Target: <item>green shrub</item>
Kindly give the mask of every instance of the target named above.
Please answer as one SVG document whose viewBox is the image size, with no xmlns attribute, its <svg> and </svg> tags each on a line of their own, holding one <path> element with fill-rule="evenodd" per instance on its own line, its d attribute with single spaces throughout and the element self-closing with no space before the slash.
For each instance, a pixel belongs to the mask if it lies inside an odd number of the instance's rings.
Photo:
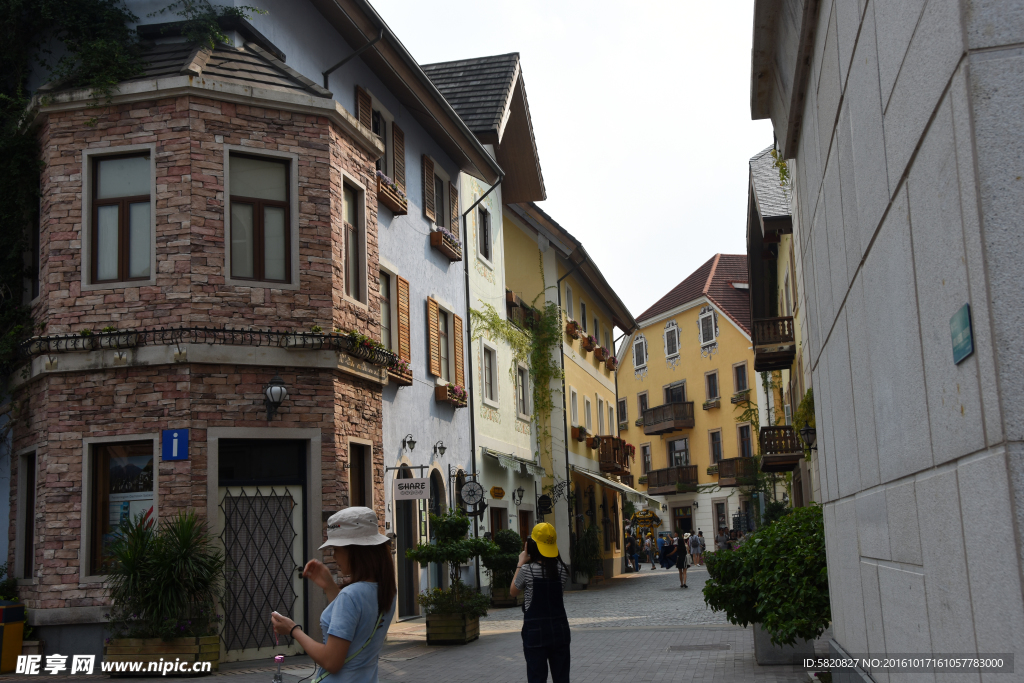
<svg viewBox="0 0 1024 683">
<path fill-rule="evenodd" d="M 597 523 L 591 522 L 576 539 L 571 551 L 572 559 L 572 568 L 575 574 L 581 574 L 590 577 L 596 576 L 598 572 L 603 566 L 601 554 L 600 533 Z"/>
<path fill-rule="evenodd" d="M 122 523 L 109 550 L 112 558 L 107 581 L 111 598 L 111 629 L 113 637 L 164 638 L 216 635 L 221 617 L 215 612 L 224 574 L 224 556 L 215 546 L 204 522 L 191 510 L 165 520 L 157 527 L 146 512 Z"/>
<path fill-rule="evenodd" d="M 482 563 L 491 574 L 492 579 L 491 586 L 509 586 L 518 564 L 518 559 L 523 547 L 523 542 L 518 533 L 510 529 L 505 529 L 495 533 L 493 538 L 496 549 L 489 554 L 482 557 Z"/>
<path fill-rule="evenodd" d="M 764 510 L 761 521 L 762 526 L 766 526 L 786 515 L 790 513 L 791 509 L 787 504 L 780 501 L 770 501 L 765 503 Z"/>
<path fill-rule="evenodd" d="M 470 520 L 460 509 L 454 508 L 440 516 L 430 514 L 431 527 L 435 535 L 434 541 L 406 551 L 407 558 L 417 561 L 425 568 L 431 563 L 447 565 L 451 586 L 447 589 L 436 589 L 421 593 L 417 600 L 432 614 L 456 614 L 466 611 L 473 616 L 485 616 L 489 598 L 461 582 L 461 565 L 477 557 L 490 557 L 498 551 L 498 546 L 488 540 L 468 537 Z"/>
<path fill-rule="evenodd" d="M 709 578 L 704 589 L 704 601 L 715 610 L 724 611 L 730 622 L 744 626 L 750 623 L 759 623 L 776 645 L 791 645 L 798 639 L 814 640 L 824 632 L 831 620 L 822 510 L 819 505 L 797 509 L 758 531 L 736 550 L 711 552 L 707 559 Z"/>
<path fill-rule="evenodd" d="M 418 604 L 425 608 L 426 614 L 439 614 L 443 615 L 458 614 L 465 614 L 470 617 L 486 616 L 490 603 L 489 597 L 469 588 L 461 583 L 455 590 L 436 588 L 420 593 L 417 597 Z"/>
<path fill-rule="evenodd" d="M 0 565 L 0 600 L 7 601 L 20 602 L 17 589 L 17 579 L 9 574 L 9 563 L 4 563 Z"/>
</svg>

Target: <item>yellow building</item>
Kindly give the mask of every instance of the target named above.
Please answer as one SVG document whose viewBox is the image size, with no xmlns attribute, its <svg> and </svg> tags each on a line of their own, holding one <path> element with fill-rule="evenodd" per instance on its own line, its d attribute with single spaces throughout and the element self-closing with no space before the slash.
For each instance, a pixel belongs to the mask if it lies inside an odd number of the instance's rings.
<svg viewBox="0 0 1024 683">
<path fill-rule="evenodd" d="M 638 317 L 638 327 L 619 350 L 618 404 L 617 408 L 619 435 L 637 450 L 630 469 L 638 486 L 663 504 L 655 510 L 662 520 L 659 532 L 703 532 L 710 550 L 716 529 L 748 526 L 753 517 L 752 501 L 739 488 L 753 477 L 757 419 L 743 419 L 747 409 L 761 414 L 766 404 L 763 386 L 754 369 L 754 355 L 751 345 L 747 256 L 718 253 Z"/>
<path fill-rule="evenodd" d="M 506 287 L 527 302 L 553 302 L 559 306 L 563 319 L 561 347 L 556 350 L 565 377 L 551 384 L 555 407 L 540 439 L 547 445 L 541 460 L 551 477 L 545 480 L 544 494 L 550 497 L 553 509 L 546 521 L 553 521 L 558 531 L 560 554 L 568 561 L 571 540 L 592 524 L 598 526 L 605 577 L 617 575 L 623 571 L 623 504 L 628 497 L 640 505 L 647 498 L 622 482 L 618 474 L 627 475 L 626 459 L 617 434 L 615 352 L 615 329 L 628 333 L 636 326 L 633 318 L 585 250 L 582 244 L 534 203 L 508 204 L 504 218 L 505 261 L 516 266 L 506 270 Z M 568 334 L 569 322 L 575 322 L 580 331 Z"/>
</svg>

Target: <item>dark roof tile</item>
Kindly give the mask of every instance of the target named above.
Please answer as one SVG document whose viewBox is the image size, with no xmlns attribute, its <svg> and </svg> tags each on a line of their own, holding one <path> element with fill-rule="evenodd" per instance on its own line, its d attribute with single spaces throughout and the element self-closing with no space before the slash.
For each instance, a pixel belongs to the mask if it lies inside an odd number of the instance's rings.
<svg viewBox="0 0 1024 683">
<path fill-rule="evenodd" d="M 746 255 L 716 254 L 640 315 L 636 318 L 641 324 L 650 319 L 704 296 L 727 315 L 748 334 L 750 334 L 749 294 L 747 289 L 738 289 L 732 286 L 733 282 L 748 283 Z"/>
<path fill-rule="evenodd" d="M 519 53 L 508 54 L 424 65 L 422 69 L 474 134 L 489 133 L 497 134 L 518 73 Z"/>
<path fill-rule="evenodd" d="M 780 184 L 779 174 L 771 154 L 773 147 L 769 146 L 750 159 L 750 175 L 759 211 L 762 219 L 777 217 L 790 216 L 791 212 L 789 198 L 786 191 Z"/>
</svg>

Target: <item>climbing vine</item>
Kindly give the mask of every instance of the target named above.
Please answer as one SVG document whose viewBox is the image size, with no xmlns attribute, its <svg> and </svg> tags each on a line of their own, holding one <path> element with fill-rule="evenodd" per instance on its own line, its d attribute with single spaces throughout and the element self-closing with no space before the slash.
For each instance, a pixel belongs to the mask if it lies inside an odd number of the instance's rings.
<svg viewBox="0 0 1024 683">
<path fill-rule="evenodd" d="M 485 336 L 489 339 L 504 341 L 512 351 L 512 361 L 509 368 L 510 376 L 514 381 L 517 366 L 521 363 L 529 367 L 532 380 L 532 393 L 533 419 L 538 431 L 538 444 L 542 453 L 550 455 L 550 418 L 554 405 L 551 390 L 551 382 L 562 378 L 562 368 L 554 352 L 561 342 L 561 316 L 558 306 L 552 302 L 546 302 L 542 308 L 537 308 L 538 300 L 545 295 L 542 291 L 530 303 L 540 316 L 533 319 L 527 329 L 521 329 L 500 315 L 492 305 L 481 301 L 482 309 L 470 309 L 471 319 L 472 341 Z M 541 260 L 541 278 L 543 282 L 543 264 Z"/>
<path fill-rule="evenodd" d="M 780 185 L 784 192 L 787 192 L 790 185 L 790 172 L 787 162 L 774 147 L 770 153 L 773 160 L 773 166 L 778 170 Z"/>
</svg>

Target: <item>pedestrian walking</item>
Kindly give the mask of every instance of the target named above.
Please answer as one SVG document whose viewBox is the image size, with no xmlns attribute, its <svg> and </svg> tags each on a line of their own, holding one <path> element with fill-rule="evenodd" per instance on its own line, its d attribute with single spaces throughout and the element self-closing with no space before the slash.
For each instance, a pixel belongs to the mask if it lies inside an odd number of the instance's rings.
<svg viewBox="0 0 1024 683">
<path fill-rule="evenodd" d="M 632 552 L 629 558 L 632 560 L 634 571 L 639 572 L 640 570 L 639 556 L 640 550 L 640 540 L 635 535 L 631 535 L 630 538 L 632 542 Z"/>
<path fill-rule="evenodd" d="M 367 507 L 351 507 L 332 515 L 328 520 L 326 541 L 319 549 L 331 548 L 339 574 L 347 578 L 340 587 L 326 566 L 318 560 L 311 560 L 305 565 L 302 575 L 324 590 L 329 603 L 319 618 L 324 642 L 318 642 L 302 631 L 302 627 L 289 618 L 275 612 L 270 616 L 275 634 L 292 636 L 317 666 L 312 683 L 370 683 L 378 680 L 378 658 L 395 611 L 397 589 L 392 555 L 387 537 L 380 534 L 376 514 Z"/>
<path fill-rule="evenodd" d="M 644 548 L 648 558 L 651 563 L 651 570 L 655 570 L 655 546 L 653 540 L 653 535 L 649 532 L 644 543 Z"/>
<path fill-rule="evenodd" d="M 663 533 L 659 533 L 657 537 L 656 541 L 658 556 L 658 562 L 662 568 L 665 568 L 665 556 L 666 552 L 665 547 L 665 539 Z"/>
<path fill-rule="evenodd" d="M 678 534 L 672 534 L 666 539 L 665 546 L 665 560 L 664 565 L 666 569 L 670 569 L 678 561 L 681 548 L 678 542 Z"/>
<path fill-rule="evenodd" d="M 688 540 L 689 552 L 691 554 L 692 560 L 691 564 L 696 564 L 699 562 L 700 554 L 700 544 L 699 537 L 695 535 L 691 535 Z"/>
<path fill-rule="evenodd" d="M 697 564 L 703 567 L 704 563 L 704 557 L 706 550 L 706 543 L 702 532 L 699 528 L 697 534 L 699 541 L 700 551 Z"/>
<path fill-rule="evenodd" d="M 718 534 L 716 537 L 716 550 L 724 550 L 728 548 L 728 542 L 729 538 L 724 527 L 719 529 Z"/>
<path fill-rule="evenodd" d="M 635 540 L 632 535 L 626 535 L 625 542 L 625 547 L 626 567 L 627 571 L 637 571 L 633 560 L 635 549 Z"/>
<path fill-rule="evenodd" d="M 689 564 L 688 559 L 688 555 L 685 550 L 688 539 L 692 536 L 688 533 L 685 533 L 682 539 L 680 539 L 680 558 L 677 567 L 679 573 L 680 587 L 684 588 L 688 588 L 686 581 L 687 579 L 687 571 Z"/>
<path fill-rule="evenodd" d="M 568 683 L 570 667 L 570 630 L 563 600 L 563 587 L 569 581 L 569 572 L 559 555 L 555 528 L 550 524 L 541 522 L 535 526 L 520 555 L 517 569 L 510 587 L 510 595 L 514 597 L 524 592 L 522 640 L 526 662 L 528 683 L 546 683 L 550 667 L 552 683 Z"/>
</svg>

